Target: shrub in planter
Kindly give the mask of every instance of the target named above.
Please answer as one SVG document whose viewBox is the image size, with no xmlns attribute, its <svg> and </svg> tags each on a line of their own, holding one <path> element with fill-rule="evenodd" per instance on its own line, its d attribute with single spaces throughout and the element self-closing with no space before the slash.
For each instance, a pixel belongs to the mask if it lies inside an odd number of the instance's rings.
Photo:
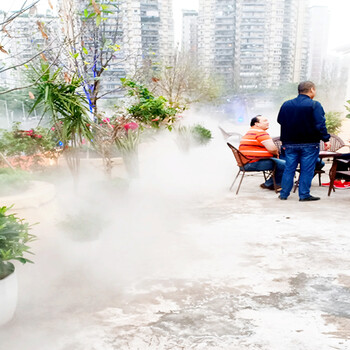
<svg viewBox="0 0 350 350">
<path fill-rule="evenodd" d="M 66 235 L 75 241 L 90 241 L 98 239 L 100 235 L 100 233 L 106 222 L 99 214 L 92 210 L 81 210 L 81 211 L 72 215 L 67 215 L 65 219 L 58 224 L 59 228 L 63 230 Z"/>
<path fill-rule="evenodd" d="M 208 143 L 209 143 L 212 138 L 212 136 L 211 131 L 207 129 L 199 124 L 195 124 L 191 129 L 195 142 L 200 145 L 204 145 Z"/>
<path fill-rule="evenodd" d="M 26 223 L 21 219 L 15 216 L 15 214 L 7 214 L 7 212 L 10 208 L 4 206 L 0 208 L 0 280 L 5 278 L 14 271 L 14 265 L 10 262 L 16 260 L 24 264 L 28 262 L 32 263 L 32 261 L 23 256 L 25 253 L 32 254 L 29 249 L 28 243 L 33 241 L 36 237 L 32 234 L 29 233 L 30 227 L 28 223 Z"/>
<path fill-rule="evenodd" d="M 30 253 L 28 244 L 35 239 L 35 235 L 29 234 L 30 227 L 28 223 L 23 222 L 23 220 L 15 216 L 15 214 L 7 214 L 8 208 L 5 206 L 0 208 L 0 311 L 0 326 L 11 320 L 15 312 L 17 301 L 17 282 L 15 274 L 15 266 L 11 261 L 17 260 L 24 264 L 31 261 L 25 257 L 25 253 Z"/>
<path fill-rule="evenodd" d="M 212 138 L 211 131 L 205 128 L 199 124 L 195 124 L 197 125 L 187 127 L 185 126 L 178 127 L 176 130 L 177 132 L 177 136 L 176 140 L 178 145 L 180 149 L 184 151 L 189 151 L 190 147 L 208 144 Z"/>
</svg>

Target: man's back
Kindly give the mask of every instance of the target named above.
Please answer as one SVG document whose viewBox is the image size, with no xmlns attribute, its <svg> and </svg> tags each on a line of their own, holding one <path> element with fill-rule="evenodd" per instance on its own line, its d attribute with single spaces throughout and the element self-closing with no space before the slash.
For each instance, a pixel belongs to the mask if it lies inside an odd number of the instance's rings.
<svg viewBox="0 0 350 350">
<path fill-rule="evenodd" d="M 300 94 L 296 98 L 285 102 L 282 106 L 279 113 L 277 121 L 281 126 L 281 140 L 283 144 L 294 144 L 317 143 L 321 140 L 328 140 L 329 136 L 325 127 L 325 122 L 324 111 L 320 103 L 312 100 L 308 95 Z"/>
</svg>

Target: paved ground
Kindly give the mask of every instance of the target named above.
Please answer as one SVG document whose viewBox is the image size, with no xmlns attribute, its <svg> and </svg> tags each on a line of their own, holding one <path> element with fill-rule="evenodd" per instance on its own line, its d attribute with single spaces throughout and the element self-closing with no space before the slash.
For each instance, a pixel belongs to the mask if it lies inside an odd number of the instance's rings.
<svg viewBox="0 0 350 350">
<path fill-rule="evenodd" d="M 350 190 L 337 191 L 327 198 L 327 189 L 313 185 L 312 194 L 322 196 L 321 202 L 300 203 L 296 194 L 286 201 L 279 201 L 274 192 L 260 189 L 261 177 L 252 176 L 245 179 L 238 196 L 227 191 L 235 171 L 232 156 L 224 146 L 215 144 L 204 151 L 196 150 L 185 156 L 176 153 L 169 147 L 166 156 L 152 148 L 145 150 L 141 171 L 144 176 L 127 186 L 106 187 L 100 183 L 85 180 L 75 195 L 69 184 L 57 186 L 55 199 L 37 209 L 20 209 L 21 216 L 41 223 L 32 229 L 40 239 L 32 246 L 36 254 L 34 265 L 18 266 L 19 304 L 15 319 L 7 326 L 0 329 L 0 349 L 21 350 L 210 349 L 317 350 L 350 349 L 350 263 L 349 212 Z M 64 225 L 77 217 L 83 230 L 77 235 Z M 86 233 L 86 240 L 81 240 L 81 232 Z M 208 168 L 208 158 L 213 161 Z"/>
</svg>

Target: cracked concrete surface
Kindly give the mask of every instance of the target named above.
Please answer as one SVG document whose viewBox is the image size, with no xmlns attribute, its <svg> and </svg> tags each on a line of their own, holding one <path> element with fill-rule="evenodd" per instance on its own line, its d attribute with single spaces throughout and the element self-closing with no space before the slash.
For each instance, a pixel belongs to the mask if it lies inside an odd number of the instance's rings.
<svg viewBox="0 0 350 350">
<path fill-rule="evenodd" d="M 37 210 L 31 209 L 21 210 L 20 215 L 40 222 L 34 232 L 40 237 L 33 247 L 36 253 L 34 265 L 18 266 L 20 292 L 18 309 L 14 321 L 0 329 L 0 349 L 23 350 L 85 350 L 144 349 L 307 350 L 350 349 L 350 263 L 349 212 L 350 190 L 338 191 L 327 198 L 327 189 L 314 184 L 311 194 L 322 196 L 320 202 L 300 203 L 296 194 L 286 201 L 280 202 L 274 192 L 260 189 L 261 176 L 250 176 L 245 179 L 238 197 L 227 189 L 236 169 L 228 166 L 226 176 L 209 194 L 202 190 L 189 194 L 187 186 L 181 193 L 182 180 L 174 179 L 172 191 L 147 189 L 137 182 L 130 186 L 127 197 L 107 199 L 104 191 L 93 199 L 84 193 L 84 200 L 100 214 L 105 215 L 99 238 L 95 241 L 75 242 L 61 232 L 60 220 L 68 210 L 72 211 L 77 202 L 63 204 L 64 197 L 59 188 L 56 199 Z"/>
</svg>

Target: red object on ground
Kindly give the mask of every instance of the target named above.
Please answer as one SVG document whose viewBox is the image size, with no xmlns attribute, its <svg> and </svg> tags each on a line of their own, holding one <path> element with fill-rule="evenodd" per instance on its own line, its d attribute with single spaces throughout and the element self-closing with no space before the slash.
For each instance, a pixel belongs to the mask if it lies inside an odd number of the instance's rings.
<svg viewBox="0 0 350 350">
<path fill-rule="evenodd" d="M 334 188 L 339 189 L 350 189 L 350 182 L 338 180 L 335 180 L 334 183 Z M 329 187 L 330 183 L 329 182 L 327 183 L 322 183 L 322 186 L 327 187 Z"/>
</svg>

